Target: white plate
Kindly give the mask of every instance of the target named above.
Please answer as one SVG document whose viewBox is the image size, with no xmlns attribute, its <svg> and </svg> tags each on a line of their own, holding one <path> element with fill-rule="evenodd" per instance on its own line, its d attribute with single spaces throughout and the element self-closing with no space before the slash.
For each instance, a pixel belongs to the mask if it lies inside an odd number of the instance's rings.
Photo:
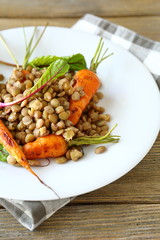
<svg viewBox="0 0 160 240">
<path fill-rule="evenodd" d="M 118 127 L 114 130 L 114 134 L 120 135 L 121 139 L 119 143 L 110 145 L 107 152 L 101 155 L 94 154 L 95 146 L 85 147 L 85 156 L 80 161 L 76 162 L 71 161 L 62 165 L 58 165 L 53 160 L 48 167 L 42 168 L 34 168 L 35 172 L 49 185 L 56 191 L 61 198 L 69 197 L 79 195 L 97 189 L 114 181 L 128 172 L 141 161 L 153 145 L 159 131 L 160 123 L 160 97 L 158 88 L 153 78 L 146 68 L 132 55 L 123 49 L 105 39 L 105 46 L 108 47 L 110 52 L 114 51 L 114 55 L 102 63 L 98 70 L 98 75 L 103 83 L 102 90 L 105 96 L 101 103 L 106 109 L 107 113 L 111 114 L 112 118 L 110 125 L 111 126 L 118 122 Z M 33 56 L 52 55 L 50 54 L 61 56 L 74 54 L 80 52 L 86 57 L 88 65 L 91 59 L 99 41 L 99 37 L 64 28 L 48 27 Z M 14 167 L 0 161 L 0 197 L 25 200 L 48 200 L 57 198 L 52 192 L 37 181 L 37 179 L 24 169 Z M 20 63 L 22 62 L 24 54 L 24 41 L 22 28 L 17 28 L 3 31 L 1 32 L 9 46 L 13 51 Z M 8 54 L 0 42 L 1 60 L 12 62 Z M 0 65 L 0 72 L 8 78 L 11 72 L 11 68 Z M 29 27 L 26 31 L 28 36 L 31 35 L 33 28 Z"/>
</svg>

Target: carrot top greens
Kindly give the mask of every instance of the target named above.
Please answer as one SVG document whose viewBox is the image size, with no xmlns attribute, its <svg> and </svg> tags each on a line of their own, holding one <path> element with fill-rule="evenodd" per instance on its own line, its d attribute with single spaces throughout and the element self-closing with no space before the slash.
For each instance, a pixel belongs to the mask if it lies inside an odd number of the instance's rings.
<svg viewBox="0 0 160 240">
<path fill-rule="evenodd" d="M 98 45 L 94 55 L 91 61 L 90 68 L 91 71 L 96 72 L 97 68 L 98 68 L 99 64 L 107 58 L 111 56 L 112 55 L 114 54 L 112 53 L 108 55 L 106 55 L 106 54 L 108 50 L 108 47 L 102 54 L 103 46 L 104 48 L 104 43 L 102 37 L 101 37 Z"/>
</svg>

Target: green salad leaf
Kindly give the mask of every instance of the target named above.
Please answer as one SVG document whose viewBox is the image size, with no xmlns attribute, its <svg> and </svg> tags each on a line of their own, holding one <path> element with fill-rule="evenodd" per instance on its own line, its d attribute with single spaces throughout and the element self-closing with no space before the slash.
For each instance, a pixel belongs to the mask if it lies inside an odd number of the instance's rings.
<svg viewBox="0 0 160 240">
<path fill-rule="evenodd" d="M 59 77 L 64 75 L 69 69 L 69 66 L 67 62 L 63 60 L 59 59 L 51 63 L 49 67 L 48 67 L 44 73 L 36 83 L 29 91 L 27 94 L 27 96 L 34 92 L 38 91 L 46 85 L 49 81 L 53 81 Z"/>
<path fill-rule="evenodd" d="M 46 56 L 38 57 L 33 60 L 27 64 L 33 67 L 46 67 L 50 65 L 52 63 L 59 59 L 64 60 L 68 63 L 70 67 L 69 69 L 72 71 L 77 71 L 82 69 L 86 69 L 87 68 L 85 59 L 83 55 L 79 53 L 71 56 L 57 57 L 59 56 L 50 56 L 52 55 Z"/>
<path fill-rule="evenodd" d="M 0 145 L 0 161 L 7 162 L 7 158 L 9 154 L 1 144 Z"/>
</svg>

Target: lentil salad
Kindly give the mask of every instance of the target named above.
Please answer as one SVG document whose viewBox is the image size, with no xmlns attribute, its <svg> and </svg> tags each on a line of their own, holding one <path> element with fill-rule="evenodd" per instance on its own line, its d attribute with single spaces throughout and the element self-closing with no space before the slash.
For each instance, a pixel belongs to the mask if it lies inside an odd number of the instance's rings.
<svg viewBox="0 0 160 240">
<path fill-rule="evenodd" d="M 40 137 L 48 136 L 48 135 L 53 134 L 62 136 L 68 142 L 74 139 L 89 137 L 97 138 L 98 137 L 105 136 L 109 131 L 108 123 L 110 120 L 110 114 L 104 114 L 105 109 L 97 105 L 98 101 L 103 98 L 103 93 L 99 92 L 95 93 L 82 113 L 81 117 L 75 127 L 69 119 L 71 114 L 70 107 L 70 100 L 76 102 L 85 96 L 85 92 L 82 86 L 75 87 L 75 70 L 68 71 L 63 75 L 59 77 L 58 76 L 54 82 L 49 82 L 40 90 L 31 96 L 19 102 L 36 84 L 47 70 L 45 67 L 41 68 L 28 65 L 25 68 L 23 67 L 14 68 L 10 78 L 6 84 L 0 84 L 0 101 L 7 104 L 13 101 L 17 101 L 17 103 L 0 109 L 0 116 L 4 124 L 9 130 L 19 146 L 22 148 L 25 144 L 33 142 Z M 83 152 L 82 148 L 73 144 L 64 155 L 55 159 L 57 163 L 63 163 L 70 159 L 76 161 L 83 156 Z M 10 154 L 7 158 L 8 163 L 13 164 L 17 163 L 13 157 Z M 118 137 L 116 139 L 110 142 L 118 142 Z M 25 78 L 24 77 L 24 70 L 26 71 Z M 101 60 L 96 67 L 100 64 Z"/>
</svg>

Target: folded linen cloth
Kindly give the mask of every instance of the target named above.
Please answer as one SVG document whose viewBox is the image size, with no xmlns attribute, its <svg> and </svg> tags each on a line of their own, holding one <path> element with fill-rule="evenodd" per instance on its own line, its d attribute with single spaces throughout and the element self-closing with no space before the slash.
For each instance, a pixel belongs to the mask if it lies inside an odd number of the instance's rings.
<svg viewBox="0 0 160 240">
<path fill-rule="evenodd" d="M 160 42 L 157 42 L 144 37 L 128 29 L 105 20 L 98 17 L 90 14 L 86 14 L 83 18 L 78 21 L 72 28 L 78 30 L 101 36 L 121 46 L 129 51 L 139 59 L 148 69 L 153 76 L 159 87 L 160 87 L 160 69 L 159 65 L 160 59 Z M 4 207 L 24 226 L 30 230 L 34 230 L 38 226 L 45 220 L 55 213 L 56 211 L 64 206 L 74 198 L 69 198 L 47 201 L 23 201 L 8 199 L 4 199 L 0 198 L 0 204 Z"/>
</svg>

